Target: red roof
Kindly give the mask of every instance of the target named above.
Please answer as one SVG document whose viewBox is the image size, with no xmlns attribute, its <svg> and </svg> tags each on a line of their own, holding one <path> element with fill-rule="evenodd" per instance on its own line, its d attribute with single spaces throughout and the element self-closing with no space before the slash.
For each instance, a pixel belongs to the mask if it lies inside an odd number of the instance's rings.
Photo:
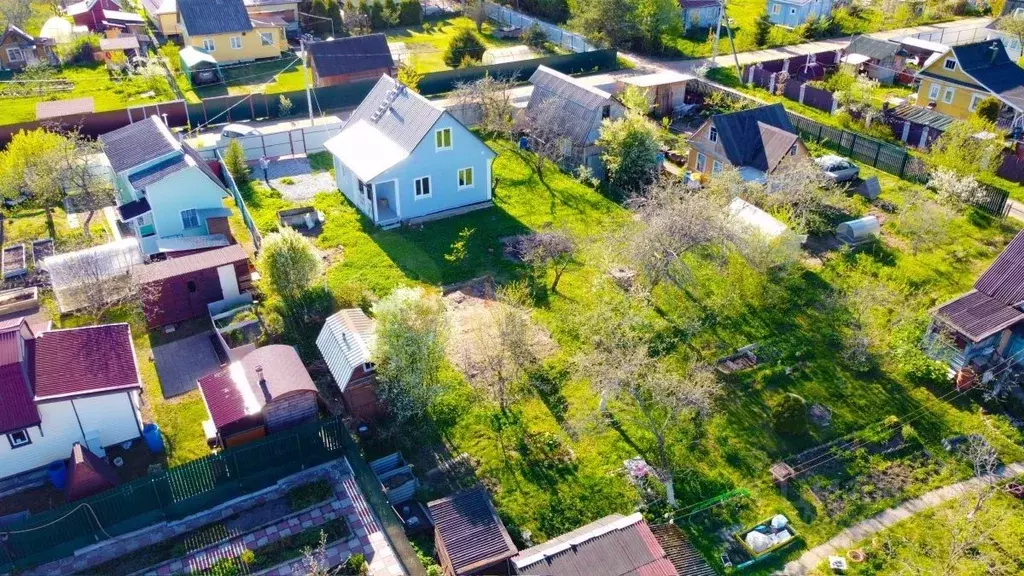
<svg viewBox="0 0 1024 576">
<path fill-rule="evenodd" d="M 129 325 L 123 323 L 47 331 L 36 337 L 35 395 L 37 400 L 51 398 L 141 387 Z"/>
<path fill-rule="evenodd" d="M 223 369 L 199 379 L 198 385 L 215 426 L 219 428 L 261 411 L 268 401 L 295 392 L 308 391 L 316 393 L 317 389 L 294 348 L 286 345 L 270 345 L 255 350 L 244 357 L 241 361 L 233 363 Z M 261 368 L 266 382 L 266 391 L 261 387 L 256 370 L 257 366 Z"/>
<path fill-rule="evenodd" d="M 101 459 L 78 443 L 74 443 L 72 454 L 68 464 L 68 475 L 65 487 L 65 497 L 67 501 L 75 501 L 98 493 L 119 485 L 119 478 L 107 462 Z"/>
<path fill-rule="evenodd" d="M 24 374 L 21 364 L 15 363 L 0 366 L 0 434 L 22 429 L 40 423 L 40 417 Z"/>
</svg>

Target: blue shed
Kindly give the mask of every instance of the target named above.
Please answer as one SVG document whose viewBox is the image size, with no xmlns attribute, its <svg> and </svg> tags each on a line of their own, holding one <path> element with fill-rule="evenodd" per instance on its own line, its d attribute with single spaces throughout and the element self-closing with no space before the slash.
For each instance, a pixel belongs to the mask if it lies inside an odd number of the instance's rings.
<svg viewBox="0 0 1024 576">
<path fill-rule="evenodd" d="M 809 21 L 830 16 L 835 6 L 834 0 L 768 0 L 767 7 L 769 18 L 773 24 L 792 28 Z"/>
<path fill-rule="evenodd" d="M 684 31 L 693 28 L 709 28 L 717 25 L 721 8 L 721 2 L 718 0 L 679 0 Z"/>
</svg>

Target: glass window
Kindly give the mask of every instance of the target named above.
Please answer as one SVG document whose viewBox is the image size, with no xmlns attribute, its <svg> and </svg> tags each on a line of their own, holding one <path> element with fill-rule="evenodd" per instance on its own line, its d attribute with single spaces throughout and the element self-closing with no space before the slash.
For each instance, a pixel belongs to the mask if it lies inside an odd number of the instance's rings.
<svg viewBox="0 0 1024 576">
<path fill-rule="evenodd" d="M 241 49 L 242 47 L 242 42 L 241 37 L 231 37 L 230 40 L 230 44 L 233 49 Z"/>
<path fill-rule="evenodd" d="M 796 13 L 796 8 L 790 8 L 790 15 L 795 15 Z"/>
<path fill-rule="evenodd" d="M 416 198 L 425 197 L 429 197 L 431 194 L 430 177 L 422 177 L 414 180 L 414 194 Z"/>
<path fill-rule="evenodd" d="M 717 160 L 713 160 L 712 172 L 714 173 L 718 173 L 722 172 L 723 168 L 722 164 Z"/>
<path fill-rule="evenodd" d="M 200 226 L 198 214 L 195 209 L 181 211 L 181 218 L 184 229 L 190 229 L 197 228 Z"/>
<path fill-rule="evenodd" d="M 781 8 L 782 7 L 778 4 L 773 4 L 772 7 L 772 11 L 771 9 L 772 14 L 776 15 L 780 14 Z"/>
<path fill-rule="evenodd" d="M 215 42 L 211 39 L 203 39 L 203 46 L 205 51 L 210 52 L 215 51 Z"/>
<path fill-rule="evenodd" d="M 470 166 L 470 168 L 466 168 L 458 170 L 458 186 L 460 189 L 463 188 L 472 187 L 474 182 L 473 177 L 473 170 Z"/>
<path fill-rule="evenodd" d="M 27 430 L 22 429 L 12 432 L 7 435 L 11 447 L 16 448 L 30 444 L 31 444 L 31 440 Z"/>
<path fill-rule="evenodd" d="M 450 149 L 452 146 L 452 135 L 450 127 L 435 131 L 436 148 L 437 150 Z"/>
<path fill-rule="evenodd" d="M 956 66 L 956 61 L 952 58 L 947 58 L 944 62 L 944 68 L 947 70 L 955 70 Z"/>
<path fill-rule="evenodd" d="M 947 87 L 943 95 L 943 102 L 950 104 L 952 103 L 955 95 L 955 89 L 951 87 Z"/>
<path fill-rule="evenodd" d="M 709 141 L 713 142 L 717 142 L 718 140 L 718 134 L 717 129 L 713 126 L 712 126 L 709 131 L 708 137 Z"/>
<path fill-rule="evenodd" d="M 974 112 L 978 106 L 984 98 L 982 95 L 977 94 L 973 94 L 971 100 L 969 107 L 969 111 Z"/>
<path fill-rule="evenodd" d="M 363 364 L 363 368 L 364 372 L 373 372 L 375 369 L 375 364 L 372 362 L 367 362 Z"/>
<path fill-rule="evenodd" d="M 20 62 L 24 61 L 24 56 L 21 49 L 18 47 L 12 47 L 7 49 L 8 58 L 10 62 Z"/>
<path fill-rule="evenodd" d="M 268 32 L 260 32 L 261 42 L 263 46 L 269 46 L 274 44 L 274 35 L 272 30 Z"/>
<path fill-rule="evenodd" d="M 696 160 L 696 167 L 697 171 L 702 172 L 704 171 L 706 164 L 706 156 L 702 153 L 698 153 Z"/>
<path fill-rule="evenodd" d="M 602 118 L 610 118 L 610 105 L 606 105 L 602 107 Z"/>
<path fill-rule="evenodd" d="M 932 83 L 929 90 L 929 100 L 937 100 L 939 95 L 940 90 L 940 86 L 938 84 Z"/>
</svg>

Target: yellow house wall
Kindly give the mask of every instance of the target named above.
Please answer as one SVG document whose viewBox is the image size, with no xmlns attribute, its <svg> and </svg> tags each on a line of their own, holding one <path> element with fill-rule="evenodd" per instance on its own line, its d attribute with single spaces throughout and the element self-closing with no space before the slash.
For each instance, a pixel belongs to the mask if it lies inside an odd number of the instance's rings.
<svg viewBox="0 0 1024 576">
<path fill-rule="evenodd" d="M 156 28 L 165 36 L 175 35 L 179 34 L 178 27 L 177 14 L 172 12 L 170 13 L 154 15 L 153 22 Z"/>
<path fill-rule="evenodd" d="M 214 43 L 214 50 L 210 53 L 221 64 L 240 61 L 279 57 L 281 52 L 288 48 L 283 28 L 258 28 L 245 33 L 188 36 L 185 43 L 199 49 L 204 49 L 204 39 L 211 39 Z M 273 32 L 275 43 L 263 46 L 259 32 Z M 242 42 L 241 48 L 231 48 L 231 37 L 240 37 Z"/>
<path fill-rule="evenodd" d="M 923 107 L 928 106 L 931 102 L 935 102 L 935 110 L 941 113 L 961 119 L 968 119 L 974 113 L 969 109 L 973 94 L 983 98 L 991 95 L 988 91 L 979 85 L 969 76 L 961 70 L 958 64 L 955 70 L 947 70 L 944 66 L 945 59 L 953 57 L 954 52 L 950 51 L 922 71 L 960 82 L 967 82 L 976 88 L 971 88 L 958 84 L 922 75 L 921 82 L 917 96 L 916 104 Z M 954 95 L 951 103 L 946 103 L 943 98 L 947 88 L 954 88 Z M 939 93 L 935 99 L 931 99 L 929 95 L 934 85 L 939 85 Z"/>
</svg>

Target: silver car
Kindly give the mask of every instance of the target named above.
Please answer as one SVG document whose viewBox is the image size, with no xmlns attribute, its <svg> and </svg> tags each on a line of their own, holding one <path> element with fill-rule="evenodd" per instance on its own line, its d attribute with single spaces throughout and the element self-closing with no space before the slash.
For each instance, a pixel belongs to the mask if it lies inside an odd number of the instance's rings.
<svg viewBox="0 0 1024 576">
<path fill-rule="evenodd" d="M 256 128 L 245 124 L 236 124 L 229 124 L 223 128 L 220 134 L 222 139 L 231 139 L 240 138 L 248 136 L 259 135 L 260 131 Z"/>
<path fill-rule="evenodd" d="M 816 159 L 815 162 L 825 173 L 827 178 L 835 183 L 851 181 L 859 177 L 859 167 L 849 159 L 834 155 L 826 155 Z"/>
</svg>

